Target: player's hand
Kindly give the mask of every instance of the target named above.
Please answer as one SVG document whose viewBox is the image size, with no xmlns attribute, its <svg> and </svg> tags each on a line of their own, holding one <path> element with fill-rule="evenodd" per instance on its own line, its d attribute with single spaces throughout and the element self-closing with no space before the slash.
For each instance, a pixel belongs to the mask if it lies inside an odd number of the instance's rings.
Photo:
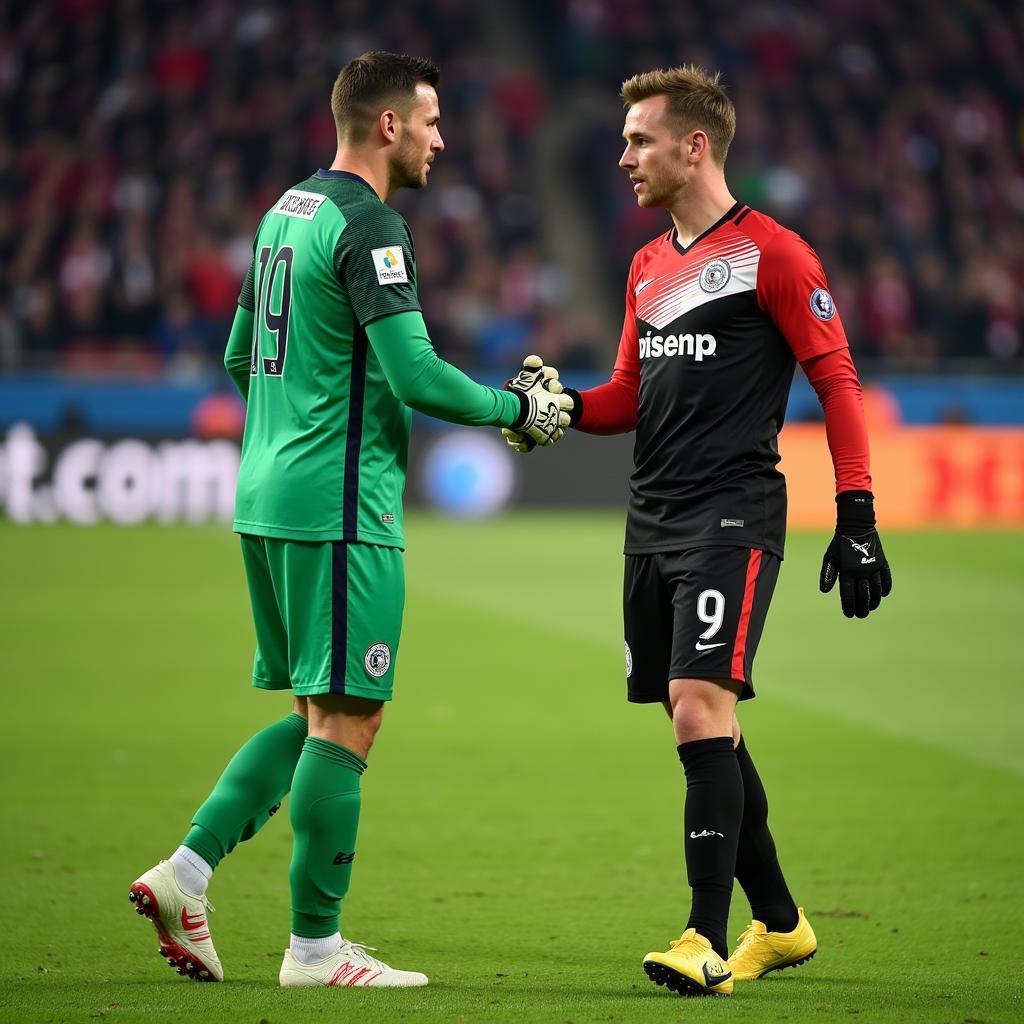
<svg viewBox="0 0 1024 1024">
<path fill-rule="evenodd" d="M 882 598 L 890 594 L 892 587 L 892 577 L 875 525 L 872 493 L 865 491 L 848 491 L 837 495 L 837 521 L 836 532 L 824 556 L 819 583 L 822 593 L 831 592 L 838 578 L 842 611 L 845 616 L 864 618 L 879 606 Z"/>
<path fill-rule="evenodd" d="M 519 453 L 527 453 L 533 450 L 536 446 L 534 442 L 526 434 L 520 433 L 510 428 L 502 428 L 501 434 L 506 438 L 506 443 L 515 451 Z"/>
<path fill-rule="evenodd" d="M 545 365 L 539 356 L 531 355 L 524 360 L 523 368 L 516 377 L 506 382 L 505 389 L 519 395 L 523 412 L 510 429 L 503 430 L 508 443 L 519 451 L 530 451 L 534 445 L 545 446 L 556 442 L 563 436 L 565 428 L 569 426 L 573 402 L 570 396 L 564 393 L 556 369 Z"/>
</svg>

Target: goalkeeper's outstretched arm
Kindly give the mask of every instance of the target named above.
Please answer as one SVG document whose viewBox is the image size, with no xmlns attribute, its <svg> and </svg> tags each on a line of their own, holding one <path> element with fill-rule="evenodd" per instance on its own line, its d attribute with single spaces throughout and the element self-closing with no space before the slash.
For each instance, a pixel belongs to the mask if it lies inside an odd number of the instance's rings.
<svg viewBox="0 0 1024 1024">
<path fill-rule="evenodd" d="M 542 373 L 523 373 L 501 390 L 479 384 L 455 367 L 436 356 L 420 312 L 407 311 L 372 321 L 366 328 L 368 338 L 394 394 L 412 408 L 437 418 L 462 425 L 511 427 L 531 434 L 537 443 L 548 444 L 558 439 L 568 424 L 571 400 L 561 393 L 561 387 L 548 388 Z"/>
<path fill-rule="evenodd" d="M 372 322 L 366 328 L 367 335 L 392 390 L 401 401 L 420 412 L 453 423 L 474 426 L 511 426 L 521 415 L 521 403 L 516 395 L 475 382 L 456 367 L 436 355 L 420 312 L 409 311 L 395 314 Z"/>
</svg>

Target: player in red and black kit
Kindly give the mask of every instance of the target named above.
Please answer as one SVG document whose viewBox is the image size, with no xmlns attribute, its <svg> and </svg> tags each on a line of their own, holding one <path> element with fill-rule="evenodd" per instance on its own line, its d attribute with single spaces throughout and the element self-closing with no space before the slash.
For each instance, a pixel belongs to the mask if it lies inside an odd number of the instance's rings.
<svg viewBox="0 0 1024 1024">
<path fill-rule="evenodd" d="M 735 112 L 716 75 L 685 67 L 636 75 L 623 85 L 626 148 L 619 164 L 629 175 L 640 206 L 667 208 L 675 226 L 635 254 L 627 282 L 625 321 L 611 381 L 572 395 L 574 429 L 598 435 L 636 431 L 625 545 L 624 609 L 628 698 L 637 703 L 663 703 L 671 716 L 686 780 L 684 847 L 693 903 L 685 932 L 669 951 L 650 953 L 643 962 L 649 978 L 683 994 L 728 995 L 737 981 L 807 961 L 817 951 L 814 932 L 790 895 L 767 823 L 767 797 L 735 720 L 736 701 L 753 697 L 752 666 L 783 556 L 787 493 L 776 446 L 797 361 L 821 399 L 836 478 L 837 530 L 824 559 L 820 587 L 828 592 L 838 579 L 843 613 L 864 618 L 891 590 L 891 576 L 875 528 L 867 440 L 860 386 L 818 256 L 799 236 L 732 197 L 725 182 L 724 159 L 735 130 Z M 728 960 L 726 928 L 734 876 L 749 898 L 754 919 Z M 510 444 L 524 451 L 519 435 L 509 435 Z"/>
</svg>

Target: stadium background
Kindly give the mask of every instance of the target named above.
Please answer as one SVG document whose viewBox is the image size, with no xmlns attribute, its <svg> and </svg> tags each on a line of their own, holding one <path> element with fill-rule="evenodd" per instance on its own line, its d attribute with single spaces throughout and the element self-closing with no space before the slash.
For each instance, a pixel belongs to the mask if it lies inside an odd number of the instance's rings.
<svg viewBox="0 0 1024 1024">
<path fill-rule="evenodd" d="M 896 592 L 876 620 L 850 625 L 813 588 L 832 512 L 829 462 L 815 398 L 798 372 L 781 444 L 792 503 L 790 552 L 759 663 L 763 694 L 749 713 L 793 867 L 831 945 L 828 962 L 742 997 L 766 1019 L 1020 1020 L 1020 984 L 1005 984 L 1024 955 L 1014 922 L 1024 906 L 1012 852 L 1021 844 L 1020 656 L 1012 644 L 1024 590 L 1024 10 L 1012 1 L 669 4 L 660 0 L 549 2 L 144 3 L 139 0 L 61 0 L 0 7 L 0 482 L 2 753 L 10 841 L 0 861 L 15 923 L 0 940 L 0 1015 L 12 1020 L 185 1019 L 204 1004 L 147 963 L 117 893 L 170 842 L 224 758 L 268 712 L 244 687 L 251 636 L 236 553 L 227 528 L 243 413 L 219 364 L 257 220 L 280 191 L 333 157 L 329 88 L 344 60 L 371 47 L 432 55 L 442 66 L 443 153 L 426 190 L 394 197 L 414 230 L 425 315 L 438 351 L 481 379 L 497 384 L 535 349 L 579 387 L 607 375 L 619 333 L 624 274 L 633 250 L 664 228 L 664 214 L 637 210 L 619 169 L 619 81 L 638 69 L 687 60 L 723 70 L 739 112 L 728 177 L 736 195 L 800 231 L 821 254 L 865 384 L 883 537 L 894 564 Z M 678 925 L 652 912 L 678 890 L 675 774 L 664 735 L 620 702 L 618 556 L 630 440 L 571 436 L 554 451 L 514 460 L 491 432 L 450 429 L 417 415 L 410 474 L 409 599 L 399 695 L 376 760 L 354 919 L 388 959 L 425 959 L 442 978 L 416 1006 L 380 999 L 374 1019 L 638 1019 L 672 1019 L 683 1010 L 634 985 L 628 961 Z M 238 965 L 210 1020 L 258 1007 L 268 1020 L 305 1019 L 266 990 L 286 899 L 278 879 L 287 836 L 279 826 L 217 885 L 226 898 L 223 945 Z M 912 986 L 870 976 L 879 956 Z M 956 907 L 951 934 L 935 940 L 944 905 Z M 332 1012 L 311 996 L 306 1016 Z"/>
</svg>

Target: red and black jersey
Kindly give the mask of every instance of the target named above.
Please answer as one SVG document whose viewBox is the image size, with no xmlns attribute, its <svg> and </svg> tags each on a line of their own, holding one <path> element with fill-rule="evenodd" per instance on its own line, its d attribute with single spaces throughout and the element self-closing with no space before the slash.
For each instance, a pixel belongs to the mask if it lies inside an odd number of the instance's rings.
<svg viewBox="0 0 1024 1024">
<path fill-rule="evenodd" d="M 639 250 L 633 260 L 626 289 L 626 315 L 612 381 L 582 393 L 577 428 L 594 434 L 636 429 L 625 552 L 640 553 L 722 545 L 764 549 L 782 557 L 785 533 L 786 491 L 777 444 L 797 359 L 807 369 L 821 362 L 823 382 L 807 371 L 821 396 L 829 389 L 844 405 L 841 423 L 851 422 L 850 431 L 830 430 L 830 437 L 853 437 L 844 454 L 852 468 L 847 486 L 870 487 L 859 385 L 848 354 L 845 334 L 817 255 L 798 235 L 739 202 L 689 246 L 680 246 L 674 228 Z"/>
</svg>

